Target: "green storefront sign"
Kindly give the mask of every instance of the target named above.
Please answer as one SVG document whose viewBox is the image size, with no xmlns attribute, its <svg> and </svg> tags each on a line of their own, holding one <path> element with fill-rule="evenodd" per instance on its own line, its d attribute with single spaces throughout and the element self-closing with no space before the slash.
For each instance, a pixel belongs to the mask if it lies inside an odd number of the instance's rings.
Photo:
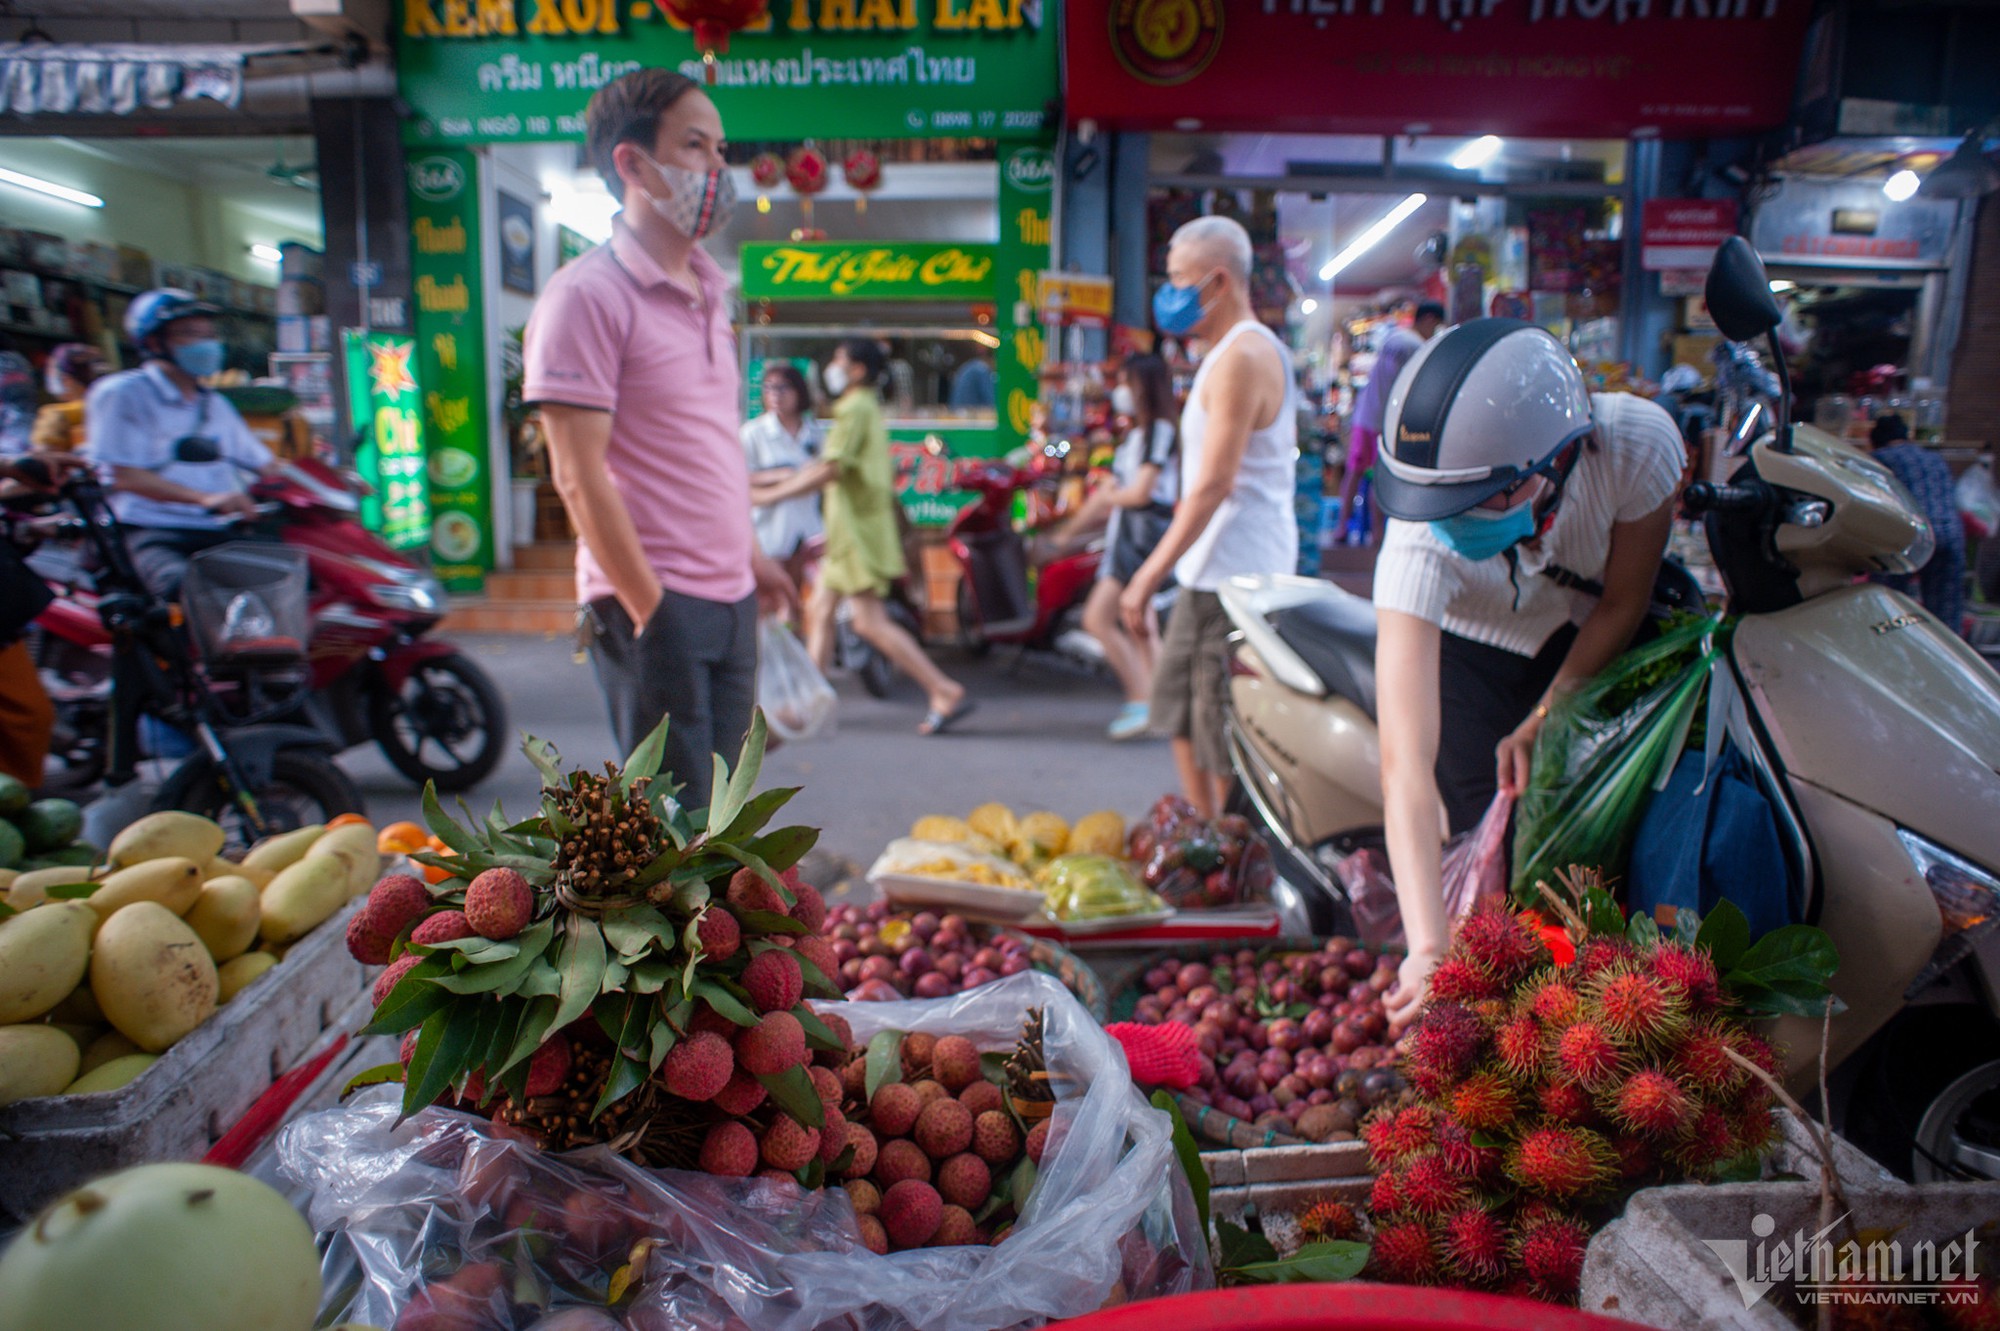
<svg viewBox="0 0 2000 1331">
<path fill-rule="evenodd" d="M 741 291 L 746 300 L 958 301 L 984 303 L 994 300 L 995 249 L 992 245 L 973 244 L 808 242 L 783 244 L 746 244 L 741 247 Z"/>
<path fill-rule="evenodd" d="M 343 346 L 350 401 L 350 417 L 357 434 L 355 458 L 358 471 L 374 492 L 362 501 L 362 522 L 395 549 L 415 549 L 428 544 L 431 534 L 421 414 L 421 391 L 415 368 L 416 342 L 408 336 L 343 329 Z"/>
<path fill-rule="evenodd" d="M 810 126 L 836 119 L 840 136 L 860 138 L 956 137 L 1033 138 L 1045 134 L 1045 108 L 1058 93 L 1057 6 L 1044 0 L 774 0 L 760 26 L 735 34 L 714 66 L 713 96 L 732 139 L 795 140 Z M 412 108 L 405 141 L 431 145 L 581 138 L 583 108 L 596 89 L 636 67 L 669 67 L 701 80 L 705 70 L 690 33 L 642 0 L 398 0 L 396 29 L 399 92 Z"/>
<path fill-rule="evenodd" d="M 488 407 L 476 158 L 465 149 L 440 149 L 412 155 L 407 163 L 412 276 L 419 381 L 424 385 L 423 410 L 432 518 L 430 540 L 435 570 L 451 591 L 478 591 L 493 564 L 491 481 L 487 457 Z"/>
<path fill-rule="evenodd" d="M 1000 160 L 999 216 L 1001 241 L 996 250 L 999 323 L 1003 341 L 997 357 L 996 396 L 999 434 L 1008 450 L 1027 439 L 1039 390 L 1039 373 L 1045 358 L 1045 338 L 1039 318 L 1039 274 L 1050 265 L 1054 171 L 1054 155 L 1048 147 L 1024 146 L 1003 151 Z"/>
</svg>

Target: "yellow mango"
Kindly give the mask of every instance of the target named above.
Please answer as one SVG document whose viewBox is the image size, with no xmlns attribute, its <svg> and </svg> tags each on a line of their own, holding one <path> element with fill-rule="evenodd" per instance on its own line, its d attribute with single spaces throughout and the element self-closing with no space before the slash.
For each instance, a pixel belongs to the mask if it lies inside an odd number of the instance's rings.
<svg viewBox="0 0 2000 1331">
<path fill-rule="evenodd" d="M 374 829 L 364 822 L 331 828 L 316 839 L 307 853 L 307 859 L 332 854 L 343 854 L 349 858 L 348 894 L 350 898 L 365 894 L 376 881 L 381 860 Z"/>
<path fill-rule="evenodd" d="M 83 902 L 58 900 L 0 921 L 0 1025 L 29 1021 L 42 1016 L 67 998 L 82 980 L 91 960 L 91 936 L 97 925 L 97 914 Z"/>
<path fill-rule="evenodd" d="M 114 1029 L 99 1036 L 84 1050 L 78 1074 L 83 1075 L 115 1059 L 142 1052 L 129 1038 Z"/>
<path fill-rule="evenodd" d="M 242 866 L 274 875 L 305 857 L 313 844 L 325 830 L 324 824 L 312 824 L 292 832 L 264 839 L 250 849 L 243 857 Z"/>
<path fill-rule="evenodd" d="M 206 864 L 206 856 L 200 863 L 184 857 L 167 857 L 145 861 L 112 873 L 86 901 L 103 920 L 134 902 L 148 901 L 157 902 L 176 915 L 183 915 L 193 906 L 201 891 L 201 864 Z"/>
<path fill-rule="evenodd" d="M 176 811 L 163 811 L 145 815 L 121 831 L 112 841 L 107 852 L 108 862 L 115 868 L 124 868 L 149 861 L 167 858 L 183 858 L 203 864 L 221 851 L 225 838 L 222 828 L 212 820 L 198 815 Z"/>
<path fill-rule="evenodd" d="M 66 1095 L 81 1095 L 121 1089 L 135 1079 L 157 1060 L 157 1054 L 133 1053 L 106 1062 L 93 1069 L 81 1072 L 77 1078 L 60 1093 Z"/>
<path fill-rule="evenodd" d="M 990 802 L 975 808 L 966 820 L 972 831 L 999 845 L 1005 845 L 1015 839 L 1017 831 L 1017 820 L 1011 809 L 997 802 Z"/>
<path fill-rule="evenodd" d="M 111 1024 L 147 1053 L 160 1053 L 205 1021 L 215 1010 L 218 992 L 216 968 L 201 940 L 183 920 L 158 902 L 137 901 L 113 914 L 97 932 L 90 970 L 92 989 Z"/>
<path fill-rule="evenodd" d="M 231 861 L 224 857 L 218 856 L 211 859 L 203 880 L 225 877 L 242 877 L 253 883 L 260 892 L 275 875 L 276 870 L 266 870 Z"/>
<path fill-rule="evenodd" d="M 61 1030 L 42 1024 L 0 1026 L 0 1106 L 30 1098 L 59 1094 L 77 1075 L 80 1057 L 77 1047 Z"/>
<path fill-rule="evenodd" d="M 256 979 L 279 963 L 279 958 L 267 952 L 257 951 L 243 954 L 223 964 L 219 969 L 220 1001 L 226 1003 Z"/>
<path fill-rule="evenodd" d="M 289 943 L 305 935 L 338 912 L 349 899 L 349 886 L 354 872 L 352 857 L 342 850 L 323 855 L 304 858 L 279 873 L 261 895 L 261 936 L 272 943 Z"/>
<path fill-rule="evenodd" d="M 16 911 L 26 911 L 47 901 L 49 888 L 102 880 L 110 874 L 109 866 L 101 866 L 95 871 L 74 867 L 54 867 L 21 873 L 7 886 L 6 904 Z"/>
<path fill-rule="evenodd" d="M 215 961 L 221 963 L 245 952 L 255 941 L 261 922 L 261 903 L 258 888 L 246 878 L 234 875 L 209 880 L 202 885 L 198 898 L 185 915 L 186 921 L 202 941 Z"/>
</svg>

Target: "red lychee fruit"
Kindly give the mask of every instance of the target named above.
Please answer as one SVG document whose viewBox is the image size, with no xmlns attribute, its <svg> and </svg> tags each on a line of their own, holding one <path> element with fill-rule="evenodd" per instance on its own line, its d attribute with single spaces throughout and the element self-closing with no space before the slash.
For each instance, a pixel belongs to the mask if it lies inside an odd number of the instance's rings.
<svg viewBox="0 0 2000 1331">
<path fill-rule="evenodd" d="M 705 1173 L 725 1177 L 747 1177 L 756 1169 L 759 1159 L 759 1146 L 754 1134 L 746 1125 L 735 1121 L 726 1121 L 712 1126 L 704 1139 L 699 1158 L 699 1166 Z"/>
<path fill-rule="evenodd" d="M 370 917 L 373 930 L 392 939 L 400 935 L 404 929 L 421 919 L 432 908 L 433 900 L 422 882 L 409 874 L 395 874 L 383 878 L 372 887 L 360 914 Z"/>
<path fill-rule="evenodd" d="M 1565 1077 L 1593 1092 L 1604 1087 L 1624 1068 L 1623 1052 L 1601 1025 L 1586 1019 L 1580 1019 L 1559 1033 L 1555 1046 L 1555 1063 Z"/>
<path fill-rule="evenodd" d="M 752 912 L 759 912 L 780 915 L 787 915 L 788 907 L 774 888 L 753 870 L 746 867 L 737 870 L 730 880 L 724 898 L 727 906 L 740 917 Z"/>
<path fill-rule="evenodd" d="M 413 943 L 429 946 L 474 936 L 475 932 L 463 911 L 457 910 L 445 910 L 427 917 L 416 926 L 409 937 Z"/>
<path fill-rule="evenodd" d="M 852 1057 L 853 1036 L 851 1027 L 844 1017 L 837 1012 L 825 1011 L 816 1013 L 835 1038 L 838 1047 L 831 1050 L 816 1050 L 813 1057 L 816 1063 L 841 1073 Z M 858 1100 L 864 1097 L 858 1094 L 849 1097 Z M 837 969 L 829 975 L 837 976 Z M 865 1058 L 862 1062 L 865 1076 Z"/>
<path fill-rule="evenodd" d="M 1328 1199 L 1313 1203 L 1298 1215 L 1297 1223 L 1302 1236 L 1308 1242 L 1337 1241 L 1351 1241 L 1360 1237 L 1362 1227 L 1360 1218 L 1350 1204 L 1340 1201 Z"/>
<path fill-rule="evenodd" d="M 1528 1000 L 1527 1010 L 1545 1027 L 1554 1030 L 1566 1026 L 1581 1014 L 1582 1006 L 1581 996 L 1573 986 L 1563 981 L 1551 979 L 1543 982 L 1534 989 Z"/>
<path fill-rule="evenodd" d="M 800 963 L 809 965 L 818 972 L 818 978 L 809 981 L 808 988 L 818 984 L 822 991 L 838 992 L 839 961 L 830 943 L 818 935 L 805 935 L 793 940 L 791 949 L 794 956 Z M 823 985 L 819 985 L 820 980 L 826 981 Z"/>
<path fill-rule="evenodd" d="M 1465 1004 L 1502 996 L 1505 991 L 1500 982 L 1464 956 L 1454 954 L 1446 956 L 1433 970 L 1430 981 L 1430 995 L 1435 1001 Z"/>
<path fill-rule="evenodd" d="M 939 1100 L 952 1098 L 942 1084 L 930 1078 L 925 1078 L 912 1084 L 912 1088 L 918 1095 L 923 1104 L 927 1106 Z"/>
<path fill-rule="evenodd" d="M 1378 1223 L 1401 1212 L 1404 1205 L 1397 1175 L 1393 1167 L 1381 1169 L 1371 1186 L 1368 1209 Z"/>
<path fill-rule="evenodd" d="M 1505 1229 L 1492 1213 L 1476 1205 L 1461 1208 L 1446 1218 L 1442 1228 L 1441 1243 L 1447 1267 L 1462 1278 L 1477 1283 L 1492 1283 L 1505 1274 L 1508 1254 L 1508 1237 Z"/>
<path fill-rule="evenodd" d="M 1517 1097 L 1510 1083 L 1495 1071 L 1480 1071 L 1460 1082 L 1451 1097 L 1452 1112 L 1466 1127 L 1474 1131 L 1495 1131 L 1513 1122 L 1518 1110 Z"/>
<path fill-rule="evenodd" d="M 865 1178 L 857 1178 L 843 1184 L 857 1215 L 872 1215 L 878 1211 L 882 1193 L 873 1182 Z"/>
<path fill-rule="evenodd" d="M 781 876 L 796 899 L 789 911 L 791 918 L 805 925 L 812 933 L 817 934 L 824 924 L 827 908 L 822 894 L 814 887 L 799 880 L 795 870 L 789 869 Z"/>
<path fill-rule="evenodd" d="M 907 1179 L 890 1186 L 884 1193 L 878 1214 L 893 1246 L 900 1248 L 920 1247 L 928 1243 L 937 1230 L 942 1219 L 943 1201 L 928 1183 Z"/>
<path fill-rule="evenodd" d="M 1519 917 L 1503 905 L 1489 905 L 1476 910 L 1461 921 L 1456 929 L 1452 951 L 1467 958 L 1481 970 L 1509 988 L 1534 969 L 1553 960 L 1540 936 Z"/>
<path fill-rule="evenodd" d="M 1587 1129 L 1543 1126 L 1529 1130 L 1515 1144 L 1508 1154 L 1507 1174 L 1523 1187 L 1559 1200 L 1591 1196 L 1613 1181 L 1617 1159 L 1602 1136 Z"/>
<path fill-rule="evenodd" d="M 941 1219 L 929 1242 L 929 1246 L 941 1247 L 966 1246 L 979 1242 L 977 1226 L 970 1211 L 959 1205 L 947 1203 L 941 1209 Z"/>
<path fill-rule="evenodd" d="M 735 1039 L 734 1046 L 737 1063 L 755 1075 L 774 1076 L 808 1062 L 808 1054 L 803 1027 L 790 1012 L 774 1011 L 765 1015 L 755 1027 L 741 1028 Z"/>
<path fill-rule="evenodd" d="M 760 953 L 752 959 L 742 974 L 741 981 L 755 1008 L 761 1012 L 786 1012 L 799 1002 L 803 991 L 802 974 L 795 958 L 784 949 L 772 949 Z"/>
<path fill-rule="evenodd" d="M 1694 1104 L 1679 1082 L 1655 1068 L 1645 1068 L 1636 1072 L 1615 1087 L 1608 1097 L 1607 1111 L 1613 1120 L 1630 1129 L 1657 1138 L 1671 1138 L 1686 1124 L 1694 1111 Z"/>
<path fill-rule="evenodd" d="M 844 1098 L 849 1101 L 862 1102 L 866 1101 L 866 1057 L 853 1057 L 840 1068 Z"/>
<path fill-rule="evenodd" d="M 531 923 L 534 907 L 534 892 L 524 878 L 513 869 L 497 868 L 484 871 L 475 877 L 466 889 L 464 912 L 475 932 L 488 939 L 502 940 L 515 937 Z"/>
<path fill-rule="evenodd" d="M 875 1255 L 887 1255 L 890 1249 L 886 1230 L 876 1214 L 868 1214 L 856 1217 L 864 1246 Z"/>
<path fill-rule="evenodd" d="M 819 1130 L 804 1126 L 786 1114 L 779 1114 L 765 1130 L 760 1141 L 761 1159 L 772 1168 L 788 1172 L 796 1171 L 812 1161 L 818 1153 L 820 1137 Z"/>
<path fill-rule="evenodd" d="M 558 1032 L 548 1038 L 530 1058 L 525 1088 L 526 1096 L 531 1099 L 555 1094 L 568 1078 L 572 1062 L 572 1052 L 568 1038 Z"/>
<path fill-rule="evenodd" d="M 939 1038 L 933 1046 L 931 1064 L 935 1078 L 949 1091 L 959 1092 L 982 1077 L 979 1051 L 972 1041 L 960 1036 L 948 1035 Z"/>
<path fill-rule="evenodd" d="M 1051 1120 L 1043 1119 L 1032 1126 L 1027 1133 L 1024 1144 L 1024 1154 L 1039 1167 L 1048 1148 Z"/>
<path fill-rule="evenodd" d="M 1720 982 L 1713 959 L 1708 952 L 1669 940 L 1660 942 L 1646 961 L 1646 968 L 1655 979 L 1693 1008 L 1700 1010 L 1714 1005 L 1720 999 Z"/>
<path fill-rule="evenodd" d="M 471 1331 L 505 1325 L 506 1302 L 502 1293 L 507 1281 L 503 1269 L 496 1263 L 474 1263 L 465 1265 L 451 1275 L 419 1289 L 403 1307 L 394 1324 L 394 1331 Z"/>
<path fill-rule="evenodd" d="M 1542 1068 L 1545 1039 L 1541 1024 L 1530 1014 L 1524 1013 L 1506 1019 L 1497 1027 L 1494 1038 L 1494 1049 L 1499 1062 L 1510 1076 L 1523 1080 L 1536 1076 Z"/>
<path fill-rule="evenodd" d="M 669 1093 L 694 1102 L 706 1102 L 714 1099 L 731 1081 L 736 1069 L 732 1046 L 722 1036 L 705 1032 L 690 1035 L 677 1042 L 667 1054 L 661 1068 L 662 1081 Z"/>
<path fill-rule="evenodd" d="M 1370 1267 L 1388 1281 L 1408 1284 L 1431 1285 L 1439 1283 L 1442 1277 L 1439 1255 L 1430 1229 L 1423 1222 L 1411 1220 L 1397 1222 L 1377 1227 L 1370 1257 Z"/>
<path fill-rule="evenodd" d="M 1363 1127 L 1363 1136 L 1369 1148 L 1372 1161 L 1379 1166 L 1400 1163 L 1431 1147 L 1435 1141 L 1437 1117 L 1433 1110 L 1421 1105 L 1412 1105 L 1399 1109 L 1387 1109 L 1371 1115 Z"/>
<path fill-rule="evenodd" d="M 832 1166 L 847 1148 L 847 1122 L 836 1106 L 823 1106 L 823 1126 L 819 1129 L 820 1137 L 818 1158 L 823 1165 Z"/>
<path fill-rule="evenodd" d="M 900 1050 L 904 1076 L 907 1080 L 914 1081 L 927 1072 L 930 1067 L 937 1037 L 923 1032 L 912 1032 L 904 1037 Z"/>
<path fill-rule="evenodd" d="M 964 1106 L 954 1099 L 946 1097 L 924 1107 L 915 1122 L 913 1138 L 932 1159 L 940 1161 L 969 1149 L 973 1134 L 973 1118 Z"/>
<path fill-rule="evenodd" d="M 703 1003 L 697 1005 L 688 1023 L 688 1033 L 707 1031 L 718 1034 L 733 1040 L 742 1027 Z"/>
<path fill-rule="evenodd" d="M 905 1083 L 888 1083 L 878 1087 L 869 1105 L 870 1122 L 879 1134 L 886 1137 L 902 1137 L 910 1132 L 924 1106 L 916 1091 Z"/>
<path fill-rule="evenodd" d="M 1540 1296 L 1551 1302 L 1571 1302 L 1575 1298 L 1590 1233 L 1584 1225 L 1573 1219 L 1550 1219 L 1523 1230 L 1517 1242 L 1517 1258 Z"/>
<path fill-rule="evenodd" d="M 420 958 L 413 954 L 406 954 L 390 964 L 374 981 L 371 996 L 376 1007 L 380 1007 L 403 977 L 420 962 Z"/>
<path fill-rule="evenodd" d="M 1490 1188 L 1500 1180 L 1504 1169 L 1504 1153 L 1498 1145 L 1480 1145 L 1474 1141 L 1472 1131 L 1463 1123 L 1447 1120 L 1439 1125 L 1437 1132 L 1438 1154 L 1453 1172 L 1478 1187 Z"/>
<path fill-rule="evenodd" d="M 1586 1126 L 1596 1119 L 1593 1101 L 1587 1091 L 1572 1082 L 1552 1082 L 1543 1084 L 1537 1092 L 1537 1101 L 1543 1117 L 1551 1122 L 1576 1126 Z"/>
<path fill-rule="evenodd" d="M 1485 1031 L 1477 1017 L 1465 1005 L 1442 1003 L 1430 1006 L 1406 1042 L 1407 1058 L 1406 1076 L 1422 1095 L 1439 1100 L 1475 1066 L 1485 1042 Z"/>
<path fill-rule="evenodd" d="M 735 955 L 741 944 L 741 930 L 734 916 L 724 909 L 712 907 L 703 911 L 697 926 L 697 939 L 706 960 L 719 962 L 727 960 Z"/>
<path fill-rule="evenodd" d="M 974 1120 L 972 1151 L 991 1166 L 996 1167 L 1010 1163 L 1018 1157 L 1021 1147 L 1021 1139 L 1013 1121 L 1005 1111 L 995 1108 L 977 1114 Z"/>
<path fill-rule="evenodd" d="M 957 1098 L 976 1118 L 983 1113 L 1003 1109 L 1003 1096 L 998 1086 L 982 1078 L 973 1082 L 959 1091 Z"/>
<path fill-rule="evenodd" d="M 723 1112 L 733 1117 L 741 1117 L 750 1113 L 766 1100 L 768 1093 L 764 1085 L 744 1069 L 736 1068 L 725 1084 L 709 1101 Z"/>
<path fill-rule="evenodd" d="M 945 1201 L 972 1210 L 984 1204 L 992 1190 L 991 1172 L 986 1162 L 976 1154 L 967 1152 L 953 1156 L 942 1162 L 935 1175 L 937 1190 Z"/>
<path fill-rule="evenodd" d="M 876 1167 L 879 1154 L 879 1143 L 873 1132 L 865 1124 L 849 1122 L 845 1125 L 846 1144 L 854 1153 L 850 1164 L 843 1173 L 844 1177 L 856 1179 L 869 1175 Z"/>
<path fill-rule="evenodd" d="M 1632 1044 L 1654 1046 L 1677 1037 L 1686 1027 L 1686 1006 L 1658 980 L 1643 971 L 1615 968 L 1603 972 L 1593 981 L 1588 991 L 1600 1025 L 1615 1039 Z"/>
<path fill-rule="evenodd" d="M 1414 1214 L 1425 1216 L 1440 1216 L 1457 1208 L 1466 1198 L 1466 1184 L 1450 1168 L 1439 1155 L 1431 1154 L 1411 1159 L 1400 1170 L 1397 1184 L 1404 1209 Z"/>
<path fill-rule="evenodd" d="M 928 1183 L 933 1176 L 932 1160 L 913 1142 L 901 1137 L 880 1143 L 873 1175 L 881 1186 L 889 1186 L 906 1179 L 915 1179 Z"/>
<path fill-rule="evenodd" d="M 840 1078 L 837 1074 L 828 1069 L 816 1065 L 808 1068 L 808 1076 L 820 1100 L 829 1107 L 837 1108 L 841 1103 L 843 1092 Z"/>
<path fill-rule="evenodd" d="M 389 964 L 396 935 L 384 934 L 377 930 L 369 913 L 365 909 L 355 913 L 350 920 L 345 933 L 346 945 L 352 957 L 363 965 L 378 966 Z"/>
</svg>

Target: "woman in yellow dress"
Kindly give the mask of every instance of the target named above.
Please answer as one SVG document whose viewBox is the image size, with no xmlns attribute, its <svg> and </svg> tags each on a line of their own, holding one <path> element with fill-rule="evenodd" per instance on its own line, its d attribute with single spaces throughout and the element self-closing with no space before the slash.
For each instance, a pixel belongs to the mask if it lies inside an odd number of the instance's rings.
<svg viewBox="0 0 2000 1331">
<path fill-rule="evenodd" d="M 835 401 L 834 418 L 819 459 L 758 496 L 769 503 L 822 489 L 826 553 L 807 611 L 808 646 L 823 669 L 830 660 L 833 618 L 842 599 L 850 605 L 854 631 L 924 689 L 929 707 L 918 733 L 940 734 L 974 710 L 965 688 L 933 664 L 920 644 L 889 615 L 883 602 L 895 580 L 907 572 L 896 517 L 895 473 L 878 388 L 887 360 L 879 343 L 859 337 L 842 340 L 822 374 Z"/>
<path fill-rule="evenodd" d="M 61 452 L 74 452 L 84 441 L 84 401 L 88 388 L 105 370 L 104 357 L 96 347 L 81 343 L 65 343 L 50 354 L 45 373 L 45 385 L 51 401 L 42 406 L 33 424 L 31 442 L 35 449 Z"/>
</svg>

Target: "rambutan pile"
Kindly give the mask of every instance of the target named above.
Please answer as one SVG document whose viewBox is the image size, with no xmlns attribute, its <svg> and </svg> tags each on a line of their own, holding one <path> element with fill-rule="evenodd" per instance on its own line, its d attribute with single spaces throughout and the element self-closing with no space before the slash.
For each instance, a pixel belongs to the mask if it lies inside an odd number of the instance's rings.
<svg viewBox="0 0 2000 1331">
<path fill-rule="evenodd" d="M 1551 1302 L 1573 1304 L 1588 1238 L 1631 1190 L 1663 1182 L 1709 1179 L 1768 1148 L 1776 1134 L 1767 1090 L 1731 1057 L 1732 1052 L 1775 1074 L 1778 1056 L 1730 1003 L 1710 955 L 1684 940 L 1654 941 L 1651 931 L 1577 938 L 1576 961 L 1559 965 L 1530 921 L 1494 906 L 1460 923 L 1423 1017 L 1403 1044 L 1404 1070 L 1419 1102 L 1370 1117 L 1362 1132 L 1378 1174 L 1369 1205 L 1376 1238 L 1371 1272 L 1383 1279 L 1530 1294 Z"/>
</svg>

